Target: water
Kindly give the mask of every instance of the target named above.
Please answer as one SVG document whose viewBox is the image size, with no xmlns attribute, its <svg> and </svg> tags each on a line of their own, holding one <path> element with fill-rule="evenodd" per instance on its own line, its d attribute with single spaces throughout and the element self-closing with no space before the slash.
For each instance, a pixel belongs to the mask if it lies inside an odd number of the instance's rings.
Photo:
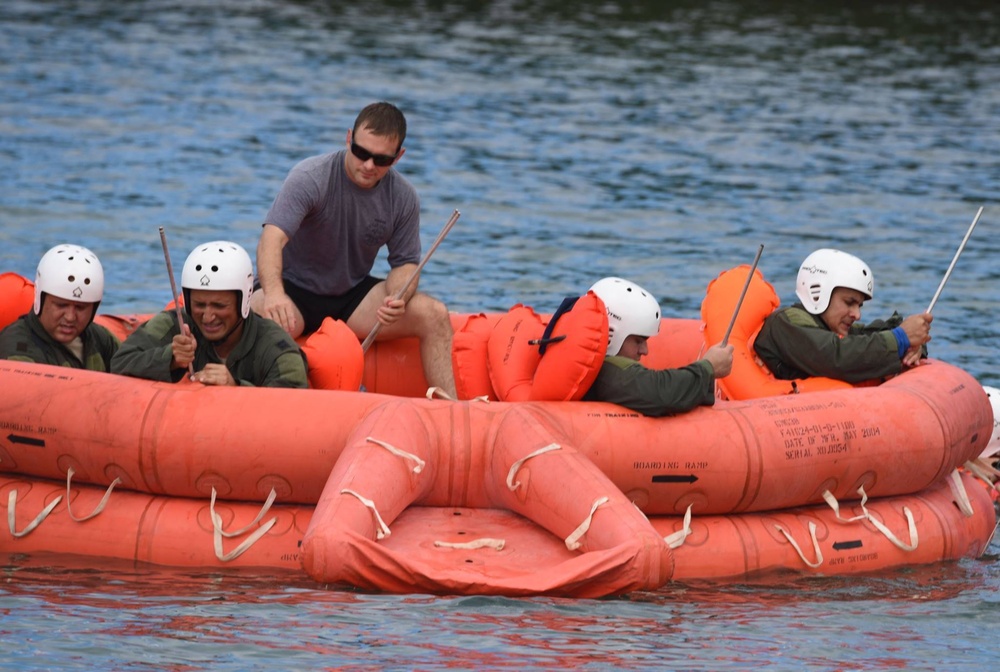
<svg viewBox="0 0 1000 672">
<path fill-rule="evenodd" d="M 979 205 L 987 209 L 934 310 L 932 355 L 964 367 L 985 384 L 1000 385 L 995 359 L 1000 333 L 995 315 L 1000 137 L 1000 12 L 990 2 L 562 2 L 236 1 L 46 2 L 5 1 L 0 14 L 0 267 L 32 277 L 40 254 L 59 242 L 82 242 L 99 253 L 107 271 L 106 313 L 151 312 L 170 299 L 157 228 L 165 226 L 176 267 L 197 242 L 228 237 L 253 250 L 262 218 L 291 164 L 341 145 L 357 111 L 371 100 L 389 99 L 405 110 L 411 127 L 400 169 L 421 193 L 425 246 L 457 207 L 463 216 L 426 269 L 420 285 L 460 312 L 504 310 L 521 301 L 547 312 L 603 275 L 624 275 L 657 293 L 666 314 L 695 318 L 707 283 L 725 268 L 750 261 L 764 243 L 760 268 L 785 300 L 791 300 L 796 264 L 817 246 L 841 247 L 862 256 L 876 271 L 876 298 L 866 306 L 866 318 L 926 309 Z M 678 669 L 983 669 L 992 664 L 1000 596 L 996 541 L 983 559 L 851 579 L 780 579 L 726 586 L 681 586 L 607 601 L 370 595 L 317 586 L 300 577 L 175 573 L 110 563 L 96 571 L 62 557 L 30 564 L 5 556 L 0 594 L 0 667 L 15 669 L 491 668 Z"/>
</svg>

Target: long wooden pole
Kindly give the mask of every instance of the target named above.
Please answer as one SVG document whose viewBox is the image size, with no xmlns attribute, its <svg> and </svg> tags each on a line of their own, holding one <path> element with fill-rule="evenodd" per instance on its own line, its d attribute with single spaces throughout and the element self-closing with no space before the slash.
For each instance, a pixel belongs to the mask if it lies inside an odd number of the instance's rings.
<svg viewBox="0 0 1000 672">
<path fill-rule="evenodd" d="M 443 228 L 430 248 L 421 260 L 416 268 L 402 288 L 397 291 L 393 298 L 400 299 L 405 293 L 415 280 L 434 252 L 460 217 L 460 213 L 456 208 L 446 224 Z M 382 326 L 381 322 L 376 321 L 374 326 L 362 344 L 362 351 L 366 352 L 374 341 Z"/>
<path fill-rule="evenodd" d="M 941 293 L 955 266 L 957 261 L 979 220 L 984 208 L 982 205 L 978 211 L 974 219 L 951 262 L 926 311 L 930 315 Z"/>
<path fill-rule="evenodd" d="M 732 317 L 721 343 L 724 346 L 728 344 L 728 339 L 734 326 L 740 309 L 744 300 L 754 273 L 764 248 L 764 244 L 760 244 L 751 268 L 750 268 L 743 288 Z"/>
<path fill-rule="evenodd" d="M 159 229 L 160 238 L 168 273 L 170 279 L 172 295 L 174 302 L 180 333 L 184 333 L 185 324 L 181 307 L 178 298 L 177 289 L 165 234 L 165 229 L 161 226 Z M 193 363 L 189 363 L 188 368 L 189 376 L 194 376 Z"/>
</svg>

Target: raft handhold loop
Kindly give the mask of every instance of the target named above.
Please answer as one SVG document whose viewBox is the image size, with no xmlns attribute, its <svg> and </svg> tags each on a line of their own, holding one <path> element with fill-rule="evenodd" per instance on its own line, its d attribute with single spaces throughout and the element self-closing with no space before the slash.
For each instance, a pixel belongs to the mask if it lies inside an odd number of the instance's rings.
<svg viewBox="0 0 1000 672">
<path fill-rule="evenodd" d="M 981 457 L 966 462 L 963 466 L 976 477 L 983 481 L 990 489 L 1000 492 L 1000 486 L 997 485 L 996 479 L 1000 478 L 1000 472 L 991 465 L 988 461 Z"/>
<path fill-rule="evenodd" d="M 358 493 L 350 489 L 342 489 L 339 493 L 353 495 L 365 506 L 371 510 L 377 523 L 376 537 L 380 540 L 390 535 L 391 531 L 382 518 L 377 510 L 373 501 L 364 497 Z"/>
<path fill-rule="evenodd" d="M 75 522 L 83 522 L 94 517 L 103 511 L 115 486 L 121 482 L 120 477 L 116 477 L 109 486 L 101 500 L 92 512 L 88 515 L 78 518 L 72 513 L 71 506 L 71 479 L 75 472 L 73 468 L 69 467 L 67 471 L 67 492 L 66 496 L 67 504 L 67 512 L 70 518 Z"/>
<path fill-rule="evenodd" d="M 432 386 L 427 389 L 425 395 L 427 399 L 433 399 L 437 397 L 450 401 L 455 401 L 457 400 L 443 389 L 435 386 Z"/>
<path fill-rule="evenodd" d="M 689 504 L 685 513 L 683 520 L 682 528 L 663 538 L 669 548 L 674 549 L 682 546 L 687 537 L 691 534 L 691 529 L 690 524 L 692 513 L 692 505 Z"/>
<path fill-rule="evenodd" d="M 967 517 L 972 517 L 974 513 L 971 502 L 962 480 L 961 473 L 955 468 L 950 475 L 949 486 L 955 498 L 955 502 L 962 513 Z"/>
<path fill-rule="evenodd" d="M 243 535 L 259 522 L 270 508 L 276 498 L 276 490 L 272 487 L 269 495 L 257 516 L 247 525 L 238 530 L 230 532 L 223 531 L 221 528 L 221 517 L 219 517 L 220 523 L 219 530 L 221 535 L 230 538 Z M 214 509 L 216 498 L 216 491 L 213 486 L 210 502 L 210 514 L 213 520 L 218 517 Z"/>
<path fill-rule="evenodd" d="M 909 508 L 904 505 L 903 512 L 908 524 L 908 532 L 911 540 L 911 544 L 906 544 L 900 540 L 881 522 L 873 517 L 869 517 L 869 522 L 891 542 L 900 549 L 909 552 L 916 550 L 919 542 L 914 520 L 913 516 Z"/>
<path fill-rule="evenodd" d="M 412 468 L 413 473 L 418 474 L 422 471 L 426 463 L 422 459 L 415 455 L 397 448 L 388 443 L 369 436 L 366 440 L 381 446 L 390 452 L 395 455 L 414 462 L 416 466 Z"/>
<path fill-rule="evenodd" d="M 12 490 L 9 495 L 8 500 L 8 524 L 11 535 L 16 538 L 20 538 L 25 536 L 34 530 L 49 514 L 61 500 L 62 496 L 58 496 L 43 509 L 38 515 L 25 529 L 20 532 L 15 532 L 15 511 L 17 494 L 17 490 Z"/>
<path fill-rule="evenodd" d="M 824 491 L 823 498 L 834 512 L 839 522 L 848 523 L 869 519 L 869 514 L 865 506 L 867 499 L 867 495 L 862 485 L 857 491 L 862 497 L 860 504 L 863 514 L 849 518 L 845 518 L 841 517 L 839 503 L 836 497 L 828 490 Z"/>
<path fill-rule="evenodd" d="M 259 521 L 274 500 L 276 493 L 273 488 L 261 511 L 251 524 L 235 532 L 227 533 L 222 530 L 222 518 L 213 510 L 216 498 L 216 491 L 213 486 L 210 502 L 210 516 L 213 526 L 213 535 L 214 551 L 218 560 L 222 562 L 228 562 L 240 556 L 270 530 L 278 520 L 275 516 L 258 529 L 229 553 L 224 553 L 222 543 L 223 536 L 231 537 L 244 532 Z"/>
<path fill-rule="evenodd" d="M 817 559 L 815 563 L 808 561 L 804 556 L 801 549 L 797 543 L 787 531 L 780 524 L 775 524 L 775 528 L 781 533 L 792 546 L 803 562 L 811 568 L 816 568 L 823 564 L 823 559 L 816 535 L 816 531 L 817 527 L 815 522 L 810 521 L 808 525 L 810 536 L 812 541 L 815 554 Z"/>
<path fill-rule="evenodd" d="M 594 501 L 588 515 L 580 525 L 565 539 L 565 544 L 569 551 L 576 550 L 582 545 L 579 540 L 589 529 L 594 514 L 598 508 L 609 501 L 609 497 L 605 496 Z"/>
<path fill-rule="evenodd" d="M 505 540 L 489 538 L 482 538 L 467 542 L 447 542 L 438 540 L 434 541 L 434 546 L 439 547 L 466 550 L 476 550 L 482 548 L 491 548 L 492 550 L 499 551 L 503 549 L 505 545 Z"/>
<path fill-rule="evenodd" d="M 561 445 L 556 443 L 552 443 L 529 454 L 513 463 L 509 471 L 506 483 L 509 490 L 514 492 L 520 485 L 520 481 L 513 482 L 514 477 L 524 462 L 532 458 L 551 451 L 560 449 Z"/>
</svg>

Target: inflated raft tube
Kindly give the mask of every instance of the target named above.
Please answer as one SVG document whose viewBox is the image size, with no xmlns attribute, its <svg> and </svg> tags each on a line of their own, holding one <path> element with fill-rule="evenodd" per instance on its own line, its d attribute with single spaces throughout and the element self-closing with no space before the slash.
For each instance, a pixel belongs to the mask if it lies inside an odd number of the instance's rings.
<svg viewBox="0 0 1000 672">
<path fill-rule="evenodd" d="M 767 317 L 779 308 L 780 302 L 772 285 L 765 280 L 757 268 L 747 286 L 747 276 L 750 270 L 750 265 L 742 265 L 722 273 L 709 283 L 701 309 L 702 318 L 705 324 L 705 341 L 708 346 L 722 341 L 730 324 L 733 324 L 729 342 L 734 348 L 732 372 L 716 382 L 723 398 L 738 400 L 806 392 L 851 388 L 850 383 L 825 377 L 814 377 L 792 380 L 777 380 L 752 350 L 752 344 Z M 748 289 L 735 321 L 733 315 L 745 285 Z"/>
<path fill-rule="evenodd" d="M 686 531 L 683 544 L 675 549 L 675 581 L 744 579 L 784 570 L 828 576 L 873 572 L 903 566 L 980 557 L 988 546 L 996 526 L 996 514 L 989 491 L 968 473 L 958 474 L 917 494 L 855 502 L 841 506 L 836 503 L 774 511 L 723 516 L 693 516 L 688 522 L 674 517 L 653 517 L 653 526 L 664 536 Z"/>
<path fill-rule="evenodd" d="M 55 553 L 93 558 L 106 558 L 171 567 L 262 568 L 286 572 L 301 573 L 298 545 L 311 518 L 313 507 L 274 505 L 265 497 L 258 503 L 225 502 L 221 500 L 158 496 L 129 491 L 121 487 L 97 488 L 67 479 L 63 482 L 0 475 L 0 554 L 16 553 L 20 557 Z"/>
<path fill-rule="evenodd" d="M 953 477 L 920 493 L 833 506 L 825 504 L 772 512 L 715 516 L 652 516 L 649 522 L 673 549 L 673 580 L 723 582 L 794 573 L 835 576 L 981 556 L 989 544 L 997 522 L 990 497 L 982 485 L 964 474 L 957 482 Z M 0 477 L 0 555 L 10 555 L 19 566 L 52 563 L 52 554 L 59 554 L 60 563 L 72 561 L 99 570 L 109 558 L 164 567 L 227 569 L 252 568 L 293 576 L 302 572 L 299 546 L 313 514 L 313 507 L 271 504 L 270 499 L 255 503 L 165 497 L 22 477 Z M 513 594 L 526 594 L 537 587 L 531 568 L 572 567 L 582 551 L 567 548 L 565 541 L 512 510 L 438 506 L 408 506 L 391 522 L 391 534 L 371 543 L 352 538 L 344 545 L 361 568 L 354 570 L 370 589 L 375 579 L 392 581 L 396 592 L 426 591 L 429 584 L 445 590 L 443 565 L 462 569 L 467 577 L 488 576 L 494 589 L 502 579 Z M 372 569 L 371 562 L 403 558 L 407 568 L 433 569 L 409 579 L 400 567 Z M 609 572 L 596 572 L 588 592 L 595 596 L 614 583 L 607 580 Z M 564 592 L 583 595 L 585 588 L 574 585 Z M 372 557 L 352 553 L 378 546 Z M 467 584 L 465 594 L 478 591 L 477 584 Z M 450 589 L 459 594 L 462 583 Z"/>
<path fill-rule="evenodd" d="M 519 405 L 542 417 L 557 442 L 573 445 L 647 514 L 682 514 L 690 504 L 698 514 L 769 510 L 822 502 L 824 490 L 850 500 L 861 486 L 873 497 L 914 493 L 932 484 L 984 451 L 993 429 L 992 407 L 981 385 L 966 372 L 942 362 L 931 360 L 879 386 L 717 404 L 668 418 L 647 418 L 612 404 L 592 402 L 525 402 Z M 445 411 L 433 414 L 440 436 L 454 437 L 452 451 L 465 450 L 459 437 L 490 431 L 480 407 L 503 413 L 512 404 L 409 399 L 344 391 L 206 387 L 196 383 L 166 384 L 94 372 L 0 360 L 0 470 L 62 481 L 72 466 L 79 481 L 105 487 L 117 477 L 127 489 L 189 497 L 208 496 L 214 486 L 222 498 L 258 501 L 274 487 L 282 503 L 314 503 L 358 423 L 375 407 L 395 398 L 401 406 L 435 404 Z"/>
<path fill-rule="evenodd" d="M 451 416 L 455 409 L 439 405 L 389 402 L 360 423 L 330 477 L 302 543 L 303 568 L 314 580 L 398 593 L 419 592 L 440 593 L 598 597 L 658 587 L 670 579 L 673 563 L 670 549 L 634 505 L 572 445 L 554 436 L 537 414 L 526 408 L 509 406 L 498 412 L 482 406 L 473 407 L 469 425 L 483 427 L 483 431 L 446 433 L 441 428 L 461 425 L 434 416 Z M 553 536 L 548 541 L 561 540 L 569 554 L 531 553 L 523 544 L 508 548 L 506 534 L 474 538 L 455 534 L 429 535 L 417 544 L 392 542 L 393 523 L 409 508 L 422 506 L 508 511 L 530 521 Z"/>
</svg>

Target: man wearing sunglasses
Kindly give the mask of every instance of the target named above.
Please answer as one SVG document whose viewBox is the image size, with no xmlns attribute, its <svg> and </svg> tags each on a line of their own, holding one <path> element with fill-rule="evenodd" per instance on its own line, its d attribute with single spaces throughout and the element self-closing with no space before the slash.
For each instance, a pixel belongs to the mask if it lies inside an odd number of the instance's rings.
<svg viewBox="0 0 1000 672">
<path fill-rule="evenodd" d="M 406 121 L 401 111 L 390 103 L 380 102 L 365 106 L 347 133 L 345 147 L 338 151 L 305 159 L 292 168 L 265 218 L 257 250 L 257 283 L 261 290 L 253 292 L 251 308 L 259 314 L 277 321 L 294 339 L 317 330 L 326 316 L 344 321 L 361 340 L 369 334 L 378 321 L 382 324 L 377 340 L 417 336 L 427 383 L 455 396 L 455 386 L 451 361 L 452 329 L 447 307 L 438 300 L 416 291 L 417 283 L 412 283 L 400 301 L 392 298 L 406 283 L 420 261 L 419 217 L 420 203 L 414 187 L 393 168 L 405 152 Z M 385 279 L 369 275 L 382 246 L 387 246 L 390 270 Z"/>
</svg>

